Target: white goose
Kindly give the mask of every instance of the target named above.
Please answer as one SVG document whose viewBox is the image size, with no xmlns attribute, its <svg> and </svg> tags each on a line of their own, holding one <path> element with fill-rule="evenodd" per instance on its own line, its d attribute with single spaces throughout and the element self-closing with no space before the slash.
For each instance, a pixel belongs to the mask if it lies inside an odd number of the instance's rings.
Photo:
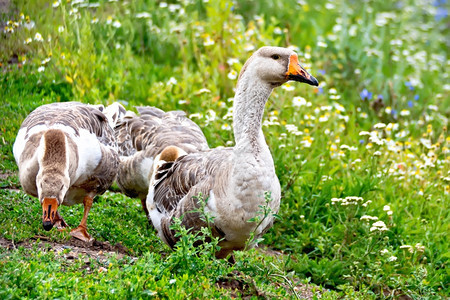
<svg viewBox="0 0 450 300">
<path fill-rule="evenodd" d="M 188 153 L 203 151 L 209 149 L 206 139 L 198 125 L 187 118 L 184 112 L 178 111 L 165 112 L 155 107 L 137 107 L 139 115 L 129 111 L 123 119 L 117 123 L 115 130 L 119 149 L 120 161 L 118 175 L 116 180 L 119 187 L 123 193 L 130 197 L 138 197 L 141 201 L 144 210 L 148 218 L 148 211 L 145 203 L 149 187 L 149 181 L 153 173 L 153 162 L 156 156 L 169 146 L 176 146 Z M 174 155 L 179 156 L 175 152 Z"/>
<path fill-rule="evenodd" d="M 87 217 L 95 195 L 103 193 L 112 183 L 116 175 L 119 161 L 113 127 L 117 121 L 126 112 L 122 105 L 116 103 L 105 108 L 101 105 L 94 106 L 73 102 L 48 104 L 39 107 L 29 114 L 22 124 L 13 147 L 14 156 L 19 169 L 20 182 L 25 192 L 33 196 L 38 197 L 43 209 L 43 226 L 45 230 L 49 230 L 54 226 L 61 230 L 67 226 L 57 210 L 60 205 L 84 204 L 84 213 L 80 225 L 71 231 L 72 236 L 84 241 L 93 240 L 87 231 Z"/>
<path fill-rule="evenodd" d="M 159 168 L 153 174 L 150 184 L 147 200 L 147 206 L 151 220 L 159 235 L 172 248 L 178 239 L 170 228 L 173 217 L 182 218 L 182 225 L 195 231 L 207 225 L 195 210 L 199 210 L 198 195 L 202 194 L 207 199 L 205 211 L 213 217 L 213 234 L 222 239 L 220 243 L 221 249 L 215 256 L 225 258 L 231 251 L 243 249 L 252 232 L 257 236 L 262 235 L 274 222 L 271 214 L 258 225 L 248 221 L 257 215 L 261 205 L 265 205 L 265 193 L 270 194 L 271 198 L 269 205 L 273 212 L 278 212 L 281 194 L 279 181 L 275 172 L 273 160 L 262 131 L 261 124 L 265 104 L 274 88 L 281 85 L 289 80 L 293 80 L 317 86 L 318 81 L 299 65 L 297 54 L 289 49 L 277 47 L 262 47 L 251 56 L 243 67 L 239 76 L 234 103 L 234 132 L 236 143 L 234 148 L 219 148 L 201 152 L 186 154 L 180 149 L 178 152 L 180 156 L 173 162 L 173 155 L 166 155 L 173 152 L 173 147 L 166 148 L 155 161 L 154 165 Z"/>
</svg>

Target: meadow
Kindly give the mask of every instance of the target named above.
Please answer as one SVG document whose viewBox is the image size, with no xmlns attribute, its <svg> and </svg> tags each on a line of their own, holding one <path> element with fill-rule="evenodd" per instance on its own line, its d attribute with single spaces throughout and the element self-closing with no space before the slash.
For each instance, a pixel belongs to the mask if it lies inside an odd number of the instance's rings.
<svg viewBox="0 0 450 300">
<path fill-rule="evenodd" d="M 449 258 L 450 142 L 448 123 L 450 111 L 448 2 L 444 0 L 353 1 L 349 0 L 225 1 L 202 0 L 160 1 L 11 0 L 0 7 L 0 298 L 129 299 L 159 298 L 178 299 L 240 298 L 255 299 L 442 299 L 450 297 L 448 262 Z M 320 81 L 319 87 L 288 83 L 275 90 L 266 106 L 263 129 L 273 156 L 282 191 L 281 207 L 274 225 L 264 236 L 257 248 L 235 253 L 235 264 L 213 258 L 215 240 L 197 249 L 193 244 L 204 237 L 185 231 L 174 252 L 164 245 L 147 222 L 138 200 L 125 197 L 114 188 L 96 199 L 88 219 L 89 230 L 97 244 L 84 247 L 73 242 L 67 232 L 43 231 L 39 201 L 21 191 L 11 147 L 21 123 L 33 109 L 43 104 L 58 101 L 76 101 L 107 104 L 118 101 L 131 111 L 136 106 L 148 105 L 167 110 L 182 110 L 202 128 L 211 147 L 233 145 L 232 108 L 234 89 L 240 69 L 252 52 L 265 45 L 290 47 L 298 53 L 301 64 Z M 82 215 L 82 206 L 61 207 L 61 213 L 70 226 L 76 226 Z"/>
</svg>

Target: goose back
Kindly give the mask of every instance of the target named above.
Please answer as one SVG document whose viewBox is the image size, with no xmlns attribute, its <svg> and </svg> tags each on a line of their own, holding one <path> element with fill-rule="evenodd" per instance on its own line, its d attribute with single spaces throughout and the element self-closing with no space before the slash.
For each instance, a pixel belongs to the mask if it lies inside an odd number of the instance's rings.
<svg viewBox="0 0 450 300">
<path fill-rule="evenodd" d="M 115 128 L 121 159 L 119 170 L 117 178 L 117 182 L 122 192 L 131 197 L 137 197 L 145 201 L 148 191 L 148 185 L 151 175 L 154 158 L 167 147 L 174 145 L 182 149 L 187 153 L 192 153 L 209 149 L 206 139 L 198 125 L 187 118 L 185 113 L 180 111 L 172 111 L 166 112 L 154 107 L 139 107 L 137 109 L 139 114 L 129 112 Z"/>
</svg>

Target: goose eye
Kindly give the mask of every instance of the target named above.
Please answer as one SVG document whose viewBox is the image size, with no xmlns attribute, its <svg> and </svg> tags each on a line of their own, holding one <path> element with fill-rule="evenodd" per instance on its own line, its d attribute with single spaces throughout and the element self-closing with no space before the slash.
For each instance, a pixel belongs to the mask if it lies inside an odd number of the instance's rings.
<svg viewBox="0 0 450 300">
<path fill-rule="evenodd" d="M 277 60 L 281 57 L 279 56 L 281 55 L 275 54 L 271 56 L 272 59 Z"/>
</svg>

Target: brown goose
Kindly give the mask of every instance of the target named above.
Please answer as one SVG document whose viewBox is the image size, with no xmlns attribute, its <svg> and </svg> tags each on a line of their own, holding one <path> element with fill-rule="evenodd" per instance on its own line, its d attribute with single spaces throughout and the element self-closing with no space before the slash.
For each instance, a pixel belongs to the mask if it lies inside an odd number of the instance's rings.
<svg viewBox="0 0 450 300">
<path fill-rule="evenodd" d="M 115 104 L 105 109 L 102 105 L 93 106 L 74 102 L 54 103 L 40 106 L 28 115 L 22 124 L 13 147 L 13 151 L 19 170 L 20 182 L 25 192 L 39 199 L 43 209 L 43 225 L 45 230 L 49 230 L 54 226 L 61 230 L 67 226 L 57 210 L 60 205 L 84 204 L 84 214 L 79 226 L 71 231 L 71 235 L 83 241 L 88 241 L 92 239 L 87 230 L 87 218 L 95 195 L 103 193 L 112 183 L 116 175 L 119 161 L 113 127 L 116 121 L 125 113 L 125 109 L 119 104 Z"/>
<path fill-rule="evenodd" d="M 153 173 L 146 203 L 150 218 L 159 235 L 171 248 L 178 241 L 170 227 L 173 217 L 182 218 L 182 224 L 195 231 L 207 225 L 195 210 L 199 210 L 198 195 L 207 198 L 205 212 L 213 217 L 212 227 L 214 235 L 222 239 L 220 243 L 221 250 L 215 255 L 220 258 L 226 257 L 231 251 L 243 249 L 252 232 L 257 236 L 262 235 L 273 224 L 273 215 L 268 216 L 258 225 L 248 221 L 258 215 L 261 205 L 265 205 L 265 195 L 269 194 L 271 198 L 269 205 L 273 212 L 277 212 L 280 204 L 280 185 L 275 172 L 273 160 L 262 131 L 261 125 L 264 107 L 273 89 L 290 80 L 298 81 L 317 86 L 318 81 L 299 65 L 297 54 L 289 49 L 277 47 L 262 47 L 251 56 L 243 67 L 239 76 L 234 103 L 234 119 L 233 124 L 236 143 L 234 148 L 220 148 L 183 155 L 183 151 L 179 151 L 180 157 L 173 161 L 174 146 L 165 149 L 155 161 L 155 166 L 161 166 Z"/>
<path fill-rule="evenodd" d="M 149 187 L 149 182 L 154 168 L 153 163 L 155 156 L 167 147 L 173 144 L 188 153 L 203 151 L 209 149 L 206 139 L 201 130 L 196 124 L 186 117 L 185 113 L 180 111 L 175 111 L 165 112 L 157 108 L 151 107 L 137 107 L 139 115 L 129 111 L 123 119 L 117 123 L 115 130 L 119 148 L 120 164 L 117 179 L 117 183 L 119 187 L 127 196 L 140 198 L 142 203 L 143 209 L 148 217 L 148 212 L 145 203 Z"/>
</svg>

